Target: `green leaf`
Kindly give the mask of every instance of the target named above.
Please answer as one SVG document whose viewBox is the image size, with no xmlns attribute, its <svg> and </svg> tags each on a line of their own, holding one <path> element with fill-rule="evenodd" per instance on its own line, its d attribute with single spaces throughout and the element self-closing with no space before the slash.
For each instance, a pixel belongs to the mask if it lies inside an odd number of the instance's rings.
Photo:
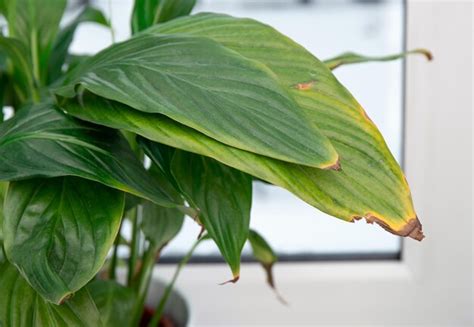
<svg viewBox="0 0 474 327">
<path fill-rule="evenodd" d="M 124 194 L 98 183 L 75 177 L 63 177 L 46 179 L 34 179 L 10 183 L 5 205 L 5 216 L 4 225 L 5 235 L 4 246 L 8 259 L 17 266 L 22 274 L 32 287 L 47 300 L 58 304 L 82 287 L 93 278 L 102 266 L 118 232 L 124 205 Z"/>
<path fill-rule="evenodd" d="M 4 10 L 8 23 L 9 36 L 17 38 L 27 46 L 31 53 L 33 73 L 37 81 L 44 84 L 53 42 L 59 29 L 59 25 L 67 3 L 67 0 L 48 0 L 47 6 L 43 1 L 33 0 L 7 0 Z"/>
<path fill-rule="evenodd" d="M 274 167 L 262 168 L 265 174 L 252 174 L 274 184 L 283 186 L 326 213 L 351 222 L 365 217 L 369 223 L 376 222 L 389 231 L 398 235 L 411 237 L 421 241 L 423 237 L 422 228 L 414 209 L 409 188 L 402 171 L 390 152 L 381 134 L 360 105 L 324 64 L 302 47 L 270 27 L 250 19 L 240 19 L 218 14 L 201 14 L 194 16 L 181 18 L 151 28 L 146 32 L 160 35 L 168 33 L 183 33 L 211 38 L 226 47 L 248 58 L 261 62 L 273 72 L 287 89 L 313 124 L 318 126 L 323 133 L 328 137 L 340 156 L 342 171 L 338 172 L 299 167 L 283 169 L 281 176 L 267 176 Z"/>
<path fill-rule="evenodd" d="M 252 185 L 250 176 L 220 163 L 213 159 L 183 151 L 177 151 L 172 160 L 172 171 L 186 200 L 194 207 L 199 210 L 198 218 L 210 236 L 215 242 L 224 258 L 231 268 L 234 278 L 233 282 L 238 280 L 240 272 L 240 260 L 242 249 L 248 237 L 252 196 Z"/>
<path fill-rule="evenodd" d="M 4 37 L 0 35 L 0 52 L 5 55 L 7 59 L 11 62 L 11 66 L 7 67 L 9 75 L 12 77 L 11 80 L 13 89 L 22 101 L 32 97 L 33 88 L 36 86 L 31 72 L 31 58 L 25 45 L 20 41 L 14 38 Z"/>
<path fill-rule="evenodd" d="M 379 62 L 390 61 L 402 58 L 412 54 L 420 54 L 425 56 L 428 60 L 432 60 L 432 54 L 428 50 L 424 49 L 414 49 L 414 50 L 383 56 L 367 56 L 351 52 L 347 52 L 332 58 L 322 61 L 328 68 L 332 70 L 343 65 L 362 63 L 371 62 Z"/>
<path fill-rule="evenodd" d="M 136 296 L 134 292 L 131 288 L 127 288 L 113 281 L 95 280 L 88 285 L 87 287 L 100 313 L 102 323 L 104 327 L 115 327 L 119 326 L 124 327 L 131 327 L 131 323 L 134 304 L 136 300 Z"/>
<path fill-rule="evenodd" d="M 180 16 L 188 15 L 194 7 L 196 0 L 135 0 L 132 16 L 132 23 L 131 25 L 133 34 L 145 29 L 155 24 L 168 21 Z"/>
<path fill-rule="evenodd" d="M 35 177 L 75 176 L 90 179 L 149 200 L 161 205 L 171 207 L 181 206 L 173 201 L 146 171 L 130 149 L 125 139 L 116 131 L 99 126 L 84 123 L 67 116 L 52 105 L 47 103 L 23 108 L 11 119 L 0 124 L 0 180 L 17 180 Z"/>
<path fill-rule="evenodd" d="M 8 183 L 2 182 L 0 182 L 0 247 L 3 242 L 3 229 L 4 211 L 4 201 L 8 187 Z"/>
<path fill-rule="evenodd" d="M 102 326 L 99 313 L 90 295 L 86 289 L 82 289 L 75 294 L 63 304 L 59 306 L 50 303 L 42 299 L 40 295 L 26 282 L 12 265 L 7 262 L 0 265 L 0 282 L 2 293 L 0 297 L 0 326 L 17 327 L 61 327 L 70 326 L 81 327 Z M 30 255 L 34 258 L 34 253 Z"/>
<path fill-rule="evenodd" d="M 139 111 L 164 114 L 174 120 L 199 131 L 223 143 L 252 152 L 283 160 L 321 168 L 335 168 L 338 158 L 329 140 L 320 133 L 315 125 L 310 124 L 306 116 L 265 66 L 255 61 L 247 59 L 207 38 L 181 35 L 141 35 L 122 43 L 113 45 L 92 58 L 72 72 L 65 87 L 55 90 L 59 96 L 73 97 L 77 95 L 79 103 L 85 89 L 99 96 L 123 103 Z"/>
<path fill-rule="evenodd" d="M 156 248 L 160 249 L 163 247 L 177 235 L 183 225 L 184 219 L 184 214 L 178 210 L 173 208 L 166 208 L 158 206 L 150 202 L 145 202 L 143 205 L 143 216 L 141 226 L 143 232 L 148 240 L 153 243 Z"/>
<path fill-rule="evenodd" d="M 50 59 L 49 58 L 48 77 L 48 81 L 51 83 L 60 77 L 62 73 L 62 68 L 66 61 L 68 55 L 68 51 L 77 28 L 80 24 L 85 22 L 96 23 L 105 26 L 110 26 L 108 21 L 100 10 L 90 7 L 86 7 L 76 18 L 65 27 L 59 31 L 54 41 Z"/>
<path fill-rule="evenodd" d="M 253 254 L 256 259 L 263 267 L 267 275 L 267 282 L 271 288 L 275 288 L 274 278 L 273 277 L 272 268 L 277 259 L 276 255 L 270 246 L 262 236 L 254 230 L 250 230 L 248 239 L 252 248 Z"/>
</svg>

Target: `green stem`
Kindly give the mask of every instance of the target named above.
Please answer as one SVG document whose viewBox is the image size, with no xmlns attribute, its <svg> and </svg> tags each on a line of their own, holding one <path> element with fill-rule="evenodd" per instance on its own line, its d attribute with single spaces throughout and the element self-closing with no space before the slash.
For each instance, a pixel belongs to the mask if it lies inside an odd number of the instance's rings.
<svg viewBox="0 0 474 327">
<path fill-rule="evenodd" d="M 116 278 L 116 270 L 118 259 L 118 249 L 120 242 L 122 226 L 123 226 L 123 217 L 120 225 L 118 233 L 114 242 L 114 247 L 110 265 L 109 270 L 109 278 L 113 280 L 117 279 Z"/>
<path fill-rule="evenodd" d="M 150 244 L 149 248 L 148 248 L 143 257 L 142 264 L 137 284 L 136 285 L 137 295 L 137 299 L 133 313 L 132 326 L 138 325 L 140 319 L 144 309 L 145 300 L 151 279 L 152 274 L 154 265 L 159 252 L 159 250 L 154 244 Z"/>
<path fill-rule="evenodd" d="M 164 294 L 160 301 L 148 326 L 149 327 L 157 327 L 163 313 L 164 308 L 173 288 L 176 281 L 183 267 L 185 266 L 192 256 L 193 253 L 202 240 L 206 239 L 206 237 L 202 237 L 196 241 L 188 252 L 185 256 L 180 262 L 173 276 L 171 282 L 167 286 L 165 290 Z"/>
<path fill-rule="evenodd" d="M 132 223 L 132 238 L 130 248 L 130 255 L 128 263 L 128 272 L 127 285 L 131 287 L 134 277 L 135 267 L 137 260 L 138 255 L 139 235 L 140 231 L 138 227 L 138 206 L 130 210 L 130 212 Z"/>
</svg>

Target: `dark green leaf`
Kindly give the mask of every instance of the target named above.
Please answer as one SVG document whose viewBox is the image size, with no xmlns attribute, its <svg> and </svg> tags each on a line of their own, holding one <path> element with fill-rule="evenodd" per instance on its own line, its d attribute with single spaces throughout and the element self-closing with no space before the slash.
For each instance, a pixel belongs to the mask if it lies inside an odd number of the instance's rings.
<svg viewBox="0 0 474 327">
<path fill-rule="evenodd" d="M 389 231 L 398 235 L 412 237 L 419 240 L 423 238 L 422 228 L 414 209 L 408 185 L 400 168 L 390 152 L 380 132 L 351 94 L 342 86 L 326 66 L 302 47 L 270 27 L 250 19 L 240 19 L 218 14 L 201 14 L 194 16 L 181 18 L 150 28 L 146 33 L 184 33 L 211 38 L 247 58 L 259 61 L 272 70 L 294 98 L 311 122 L 319 127 L 330 140 L 340 155 L 342 171 L 338 172 L 298 167 L 284 169 L 283 175 L 267 177 L 253 173 L 258 177 L 287 188 L 311 204 L 331 215 L 350 221 L 365 217 L 368 222 L 376 222 Z M 265 174 L 277 175 L 275 171 L 269 172 L 267 168 L 276 169 L 273 165 L 265 168 Z"/>
<path fill-rule="evenodd" d="M 146 237 L 157 249 L 161 249 L 163 247 L 177 235 L 183 225 L 184 219 L 184 214 L 180 211 L 174 208 L 166 208 L 158 206 L 155 204 L 148 201 L 143 204 L 143 212 L 141 228 Z"/>
<path fill-rule="evenodd" d="M 145 29 L 155 24 L 168 21 L 180 16 L 188 15 L 194 7 L 196 0 L 135 0 L 132 16 L 132 23 L 131 25 L 133 34 Z"/>
<path fill-rule="evenodd" d="M 131 322 L 134 305 L 136 298 L 133 289 L 122 286 L 113 281 L 95 280 L 87 286 L 87 287 L 100 313 L 102 323 L 104 327 L 132 327 Z"/>
<path fill-rule="evenodd" d="M 12 88 L 22 101 L 32 97 L 33 88 L 36 86 L 31 71 L 32 70 L 31 63 L 31 58 L 27 48 L 22 42 L 16 39 L 0 36 L 0 52 L 11 62 L 11 66 L 8 72 L 11 77 Z M 7 73 L 6 71 L 1 73 Z"/>
<path fill-rule="evenodd" d="M 62 302 L 92 279 L 102 266 L 118 232 L 124 205 L 124 194 L 98 183 L 75 177 L 62 177 L 46 179 L 34 179 L 10 183 L 5 205 L 5 214 L 4 227 L 5 235 L 4 246 L 8 259 L 19 268 L 22 274 L 32 287 L 47 300 L 57 304 Z"/>
<path fill-rule="evenodd" d="M 59 25 L 66 6 L 67 0 L 48 0 L 47 5 L 44 1 L 32 0 L 7 0 L 5 8 L 5 13 L 8 23 L 9 36 L 17 38 L 27 46 L 31 51 L 33 75 L 38 82 L 45 82 L 45 79 L 53 43 L 59 29 Z"/>
<path fill-rule="evenodd" d="M 68 326 L 81 327 L 98 327 L 102 326 L 99 313 L 90 295 L 86 289 L 80 290 L 64 303 L 59 306 L 49 303 L 42 299 L 40 295 L 36 293 L 11 264 L 5 262 L 0 267 L 0 283 L 1 287 L 0 306 L 0 326 L 11 327 L 64 327 Z M 30 255 L 34 257 L 34 252 Z"/>
<path fill-rule="evenodd" d="M 247 59 L 207 38 L 181 35 L 140 35 L 125 42 L 112 46 L 85 62 L 72 73 L 66 86 L 56 91 L 58 95 L 69 97 L 77 95 L 79 103 L 84 89 L 102 97 L 123 103 L 139 111 L 164 114 L 174 120 L 199 131 L 223 143 L 252 152 L 283 160 L 321 168 L 335 168 L 338 158 L 329 140 L 320 133 L 315 125 L 310 124 L 306 116 L 265 66 L 255 61 Z"/>
<path fill-rule="evenodd" d="M 48 79 L 50 83 L 54 81 L 60 77 L 62 72 L 62 68 L 66 61 L 68 55 L 68 51 L 73 39 L 77 27 L 82 23 L 87 22 L 96 23 L 105 26 L 110 26 L 108 21 L 100 10 L 90 7 L 86 7 L 78 16 L 58 33 L 53 44 L 53 47 L 49 61 L 48 74 Z"/>
<path fill-rule="evenodd" d="M 248 237 L 252 196 L 251 176 L 222 164 L 213 159 L 183 151 L 177 151 L 172 160 L 172 172 L 183 194 L 188 202 L 199 211 L 198 219 L 206 229 L 209 235 L 215 242 L 224 258 L 231 268 L 235 282 L 239 278 L 240 270 L 240 258 L 242 249 Z"/>
<path fill-rule="evenodd" d="M 3 229 L 4 211 L 4 201 L 8 187 L 8 183 L 2 182 L 0 182 L 0 246 L 3 242 Z"/>
<path fill-rule="evenodd" d="M 428 50 L 424 49 L 416 49 L 414 50 L 408 51 L 396 54 L 389 55 L 383 56 L 367 56 L 351 52 L 344 53 L 333 58 L 328 59 L 323 61 L 323 62 L 328 68 L 332 70 L 343 65 L 362 63 L 371 62 L 377 62 L 390 61 L 398 59 L 403 58 L 411 54 L 420 54 L 425 56 L 428 60 L 432 60 L 432 54 Z"/>
<path fill-rule="evenodd" d="M 146 171 L 130 149 L 126 141 L 118 132 L 102 127 L 81 122 L 67 116 L 48 103 L 21 109 L 14 117 L 0 125 L 0 180 L 17 180 L 36 177 L 76 176 L 100 182 L 108 186 L 119 189 L 168 207 L 178 206 L 153 179 Z"/>
</svg>

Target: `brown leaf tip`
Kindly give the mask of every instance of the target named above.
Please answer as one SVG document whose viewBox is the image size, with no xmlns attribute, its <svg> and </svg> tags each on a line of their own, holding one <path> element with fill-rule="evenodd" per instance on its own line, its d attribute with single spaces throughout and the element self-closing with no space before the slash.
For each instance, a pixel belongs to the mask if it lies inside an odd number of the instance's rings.
<svg viewBox="0 0 474 327">
<path fill-rule="evenodd" d="M 367 223 L 371 224 L 375 222 L 384 229 L 389 232 L 393 234 L 405 237 L 409 237 L 414 239 L 420 241 L 425 237 L 422 230 L 422 226 L 418 218 L 418 217 L 409 220 L 405 226 L 400 230 L 394 230 L 386 223 L 380 219 L 369 214 L 366 218 Z"/>
<path fill-rule="evenodd" d="M 315 83 L 315 81 L 308 81 L 310 82 L 297 83 L 297 84 L 293 86 L 298 90 L 305 91 L 310 90 Z"/>
<path fill-rule="evenodd" d="M 230 283 L 235 284 L 240 278 L 240 276 L 238 275 L 236 276 L 232 279 L 219 284 L 220 285 L 225 285 Z"/>
<path fill-rule="evenodd" d="M 340 161 L 340 159 L 338 156 L 337 162 L 333 164 L 324 168 L 324 170 L 330 170 L 341 171 L 342 169 Z"/>
</svg>

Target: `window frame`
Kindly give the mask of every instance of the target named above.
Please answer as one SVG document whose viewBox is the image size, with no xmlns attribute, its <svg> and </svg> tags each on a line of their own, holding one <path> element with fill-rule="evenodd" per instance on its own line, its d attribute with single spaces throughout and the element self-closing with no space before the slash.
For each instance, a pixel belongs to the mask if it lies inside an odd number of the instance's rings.
<svg viewBox="0 0 474 327">
<path fill-rule="evenodd" d="M 408 58 L 405 68 L 404 167 L 413 192 L 414 200 L 427 237 L 422 243 L 411 240 L 403 241 L 401 260 L 329 262 L 283 262 L 275 265 L 275 277 L 280 291 L 291 305 L 285 306 L 279 303 L 265 284 L 265 278 L 261 267 L 254 263 L 243 263 L 240 281 L 235 285 L 217 286 L 230 274 L 225 264 L 203 264 L 186 266 L 176 286 L 188 301 L 191 315 L 190 326 L 335 325 L 353 325 L 471 326 L 473 322 L 472 219 L 472 38 L 473 7 L 469 1 L 435 1 L 407 0 L 406 48 L 426 47 L 432 51 L 435 59 L 431 64 L 419 57 Z M 175 269 L 174 265 L 160 265 L 154 272 L 155 277 L 170 279 Z"/>
</svg>

